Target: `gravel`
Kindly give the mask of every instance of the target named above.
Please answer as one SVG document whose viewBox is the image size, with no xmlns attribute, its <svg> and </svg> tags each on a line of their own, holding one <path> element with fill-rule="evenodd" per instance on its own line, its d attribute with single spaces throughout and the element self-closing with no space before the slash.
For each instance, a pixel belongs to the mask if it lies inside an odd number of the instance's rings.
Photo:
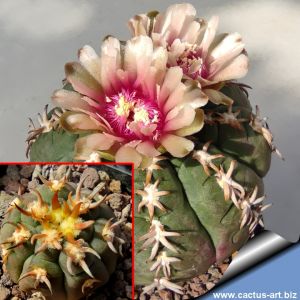
<svg viewBox="0 0 300 300">
<path fill-rule="evenodd" d="M 132 299 L 131 295 L 132 291 L 132 264 L 131 237 L 132 225 L 131 202 L 131 187 L 127 184 L 131 182 L 131 178 L 124 179 L 124 174 L 119 177 L 119 171 L 114 170 L 110 170 L 108 166 L 98 166 L 95 168 L 82 165 L 75 165 L 71 166 L 63 165 L 46 165 L 42 166 L 38 165 L 34 166 L 30 165 L 13 165 L 9 166 L 0 166 L 0 183 L 1 196 L 0 207 L 0 224 L 1 224 L 5 213 L 10 204 L 11 197 L 7 197 L 4 191 L 11 195 L 16 194 L 20 188 L 21 193 L 27 192 L 28 188 L 33 189 L 40 181 L 37 174 L 41 173 L 44 178 L 51 179 L 61 178 L 70 168 L 69 181 L 77 184 L 81 178 L 85 178 L 83 185 L 86 188 L 92 189 L 100 182 L 104 182 L 104 192 L 110 193 L 107 203 L 113 210 L 117 220 L 123 219 L 124 221 L 120 226 L 120 237 L 125 240 L 122 250 L 124 256 L 119 258 L 116 270 L 112 275 L 108 283 L 104 286 L 94 291 L 82 299 L 95 300 L 125 300 Z M 13 300 L 43 300 L 47 299 L 39 292 L 35 291 L 28 293 L 21 292 L 16 284 L 11 281 L 8 274 L 2 272 L 2 262 L 0 268 L 0 300 L 12 299 Z"/>
<path fill-rule="evenodd" d="M 231 258 L 226 260 L 221 264 L 215 264 L 211 266 L 207 272 L 196 277 L 182 284 L 184 294 L 182 295 L 175 294 L 174 292 L 165 290 L 159 290 L 161 291 L 155 290 L 148 294 L 142 294 L 142 288 L 138 287 L 135 291 L 135 295 L 134 299 L 145 300 L 184 300 L 193 299 L 202 295 L 206 293 L 214 287 L 221 278 L 231 262 Z"/>
</svg>

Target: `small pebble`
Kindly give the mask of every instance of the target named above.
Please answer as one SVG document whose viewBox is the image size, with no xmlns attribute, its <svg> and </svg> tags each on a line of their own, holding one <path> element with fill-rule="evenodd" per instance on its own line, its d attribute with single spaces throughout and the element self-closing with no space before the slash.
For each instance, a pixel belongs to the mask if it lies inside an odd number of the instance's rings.
<svg viewBox="0 0 300 300">
<path fill-rule="evenodd" d="M 215 285 L 215 284 L 211 282 L 207 282 L 206 284 L 206 288 L 209 290 L 213 288 Z"/>
<path fill-rule="evenodd" d="M 114 194 L 110 194 L 107 198 L 108 202 L 112 209 L 116 209 L 117 210 L 121 209 L 124 203 L 123 202 L 122 195 L 117 193 L 112 193 Z"/>
<path fill-rule="evenodd" d="M 127 299 L 128 297 L 130 299 L 132 296 L 132 286 L 128 285 L 125 287 Z"/>
<path fill-rule="evenodd" d="M 210 273 L 213 277 L 217 278 L 217 279 L 222 277 L 222 275 L 217 268 L 213 268 L 210 272 Z"/>
<path fill-rule="evenodd" d="M 120 219 L 122 214 L 121 212 L 114 210 L 114 215 L 115 213 L 116 218 Z"/>
<path fill-rule="evenodd" d="M 9 165 L 6 172 L 8 177 L 10 177 L 13 181 L 17 181 L 21 179 L 20 178 L 19 170 L 18 166 L 14 165 Z"/>
<path fill-rule="evenodd" d="M 9 289 L 6 288 L 2 286 L 0 286 L 0 300 L 4 300 L 8 299 L 8 298 L 10 294 L 10 293 Z"/>
<path fill-rule="evenodd" d="M 229 265 L 227 264 L 223 264 L 219 265 L 219 268 L 222 274 L 224 274 L 227 269 Z"/>
<path fill-rule="evenodd" d="M 29 181 L 28 185 L 28 189 L 35 189 L 38 185 L 39 184 L 37 179 L 33 179 L 32 181 Z"/>
<path fill-rule="evenodd" d="M 121 280 L 125 279 L 124 278 L 124 273 L 120 271 L 116 271 L 115 274 L 116 279 Z"/>
<path fill-rule="evenodd" d="M 24 193 L 25 189 L 26 188 L 17 181 L 12 181 L 5 187 L 5 191 L 9 193 L 17 193 L 19 190 L 20 189 L 22 195 Z"/>
<path fill-rule="evenodd" d="M 154 293 L 152 296 L 151 294 L 150 300 L 161 300 L 159 296 L 156 296 Z"/>
<path fill-rule="evenodd" d="M 173 300 L 172 294 L 171 291 L 165 290 L 160 290 L 162 291 L 158 291 L 158 293 L 162 300 Z"/>
<path fill-rule="evenodd" d="M 1 285 L 2 285 L 6 287 L 11 287 L 13 284 L 12 280 L 10 279 L 7 273 L 4 273 L 1 278 Z"/>
<path fill-rule="evenodd" d="M 109 190 L 114 193 L 121 193 L 121 182 L 118 180 L 112 179 L 109 185 Z"/>
<path fill-rule="evenodd" d="M 203 283 L 204 281 L 204 283 L 208 281 L 209 277 L 209 275 L 205 274 L 203 274 L 198 277 Z"/>
<path fill-rule="evenodd" d="M 21 166 L 20 175 L 23 177 L 27 179 L 30 178 L 35 168 L 35 165 L 23 165 Z"/>
<path fill-rule="evenodd" d="M 114 289 L 115 291 L 119 291 L 124 290 L 125 284 L 126 286 L 125 282 L 121 280 L 117 280 L 114 284 Z"/>
<path fill-rule="evenodd" d="M 27 178 L 22 178 L 20 181 L 21 185 L 25 187 L 25 189 L 28 185 L 29 181 Z"/>
<path fill-rule="evenodd" d="M 137 299 L 142 300 L 146 300 L 147 299 L 145 294 L 141 294 L 139 298 Z"/>
<path fill-rule="evenodd" d="M 180 300 L 180 295 L 178 294 L 174 294 L 174 300 Z"/>
<path fill-rule="evenodd" d="M 98 174 L 100 178 L 101 181 L 109 181 L 110 179 L 109 175 L 104 171 L 99 171 Z"/>
<path fill-rule="evenodd" d="M 9 176 L 5 175 L 2 177 L 1 176 L 0 183 L 1 185 L 5 186 L 11 182 L 12 180 Z"/>
<path fill-rule="evenodd" d="M 125 270 L 130 270 L 132 267 L 132 263 L 131 259 L 125 259 L 123 263 L 123 266 Z"/>
<path fill-rule="evenodd" d="M 176 294 L 174 294 L 174 300 L 180 300 L 180 295 Z"/>
<path fill-rule="evenodd" d="M 97 184 L 100 180 L 97 170 L 94 168 L 88 168 L 82 173 L 81 178 L 85 178 L 83 184 L 84 187 L 87 188 L 93 189 Z"/>
<path fill-rule="evenodd" d="M 130 217 L 131 213 L 131 204 L 129 204 L 124 208 L 122 210 L 122 218 L 126 218 Z"/>
</svg>

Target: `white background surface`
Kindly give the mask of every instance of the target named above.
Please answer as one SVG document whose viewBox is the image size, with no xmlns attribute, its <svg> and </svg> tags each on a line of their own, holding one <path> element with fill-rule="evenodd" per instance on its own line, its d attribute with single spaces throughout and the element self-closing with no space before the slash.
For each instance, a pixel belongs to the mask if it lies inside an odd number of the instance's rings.
<svg viewBox="0 0 300 300">
<path fill-rule="evenodd" d="M 108 34 L 124 39 L 129 38 L 129 33 L 125 25 L 128 19 L 135 14 L 155 9 L 160 10 L 177 1 L 141 0 L 22 0 L 0 0 L 0 90 L 1 94 L 0 111 L 0 161 L 25 161 L 25 141 L 28 125 L 28 116 L 34 117 L 49 102 L 53 90 L 61 87 L 61 81 L 64 76 L 63 68 L 65 63 L 76 59 L 77 50 L 87 43 L 99 50 L 100 41 Z M 299 97 L 300 43 L 300 0 L 279 0 L 191 0 L 197 9 L 200 17 L 208 18 L 215 14 L 220 16 L 220 31 L 241 32 L 251 61 L 249 73 L 242 81 L 254 87 L 250 94 L 252 103 L 260 105 L 262 113 L 268 117 L 277 145 L 286 158 L 284 163 L 274 156 L 271 170 L 265 179 L 266 191 L 269 202 L 273 202 L 274 206 L 265 213 L 265 226 L 292 241 L 299 239 L 300 225 L 300 159 L 299 155 L 300 101 Z"/>
</svg>

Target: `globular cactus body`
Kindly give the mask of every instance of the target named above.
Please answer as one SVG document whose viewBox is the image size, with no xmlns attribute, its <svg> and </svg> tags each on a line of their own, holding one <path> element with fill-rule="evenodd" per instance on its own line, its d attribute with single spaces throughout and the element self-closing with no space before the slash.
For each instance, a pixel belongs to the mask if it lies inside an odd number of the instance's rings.
<svg viewBox="0 0 300 300">
<path fill-rule="evenodd" d="M 78 185 L 77 189 L 62 187 L 64 183 L 58 188 L 51 186 L 51 181 L 40 185 L 29 193 L 17 196 L 13 201 L 7 212 L 0 231 L 3 263 L 3 267 L 14 282 L 19 284 L 20 290 L 27 291 L 38 289 L 49 299 L 80 299 L 88 290 L 105 284 L 115 268 L 118 255 L 113 242 L 109 245 L 106 236 L 112 225 L 111 221 L 114 217 L 113 211 L 105 203 L 105 197 L 86 189 L 81 189 L 82 182 Z"/>
<path fill-rule="evenodd" d="M 162 267 L 159 273 L 150 271 L 155 263 L 160 259 L 160 251 L 167 251 L 168 256 L 181 259 L 169 265 L 171 271 L 168 277 L 174 281 L 184 281 L 205 272 L 215 262 L 219 263 L 241 248 L 252 234 L 256 226 L 261 220 L 261 205 L 256 214 L 254 205 L 243 210 L 246 195 L 250 195 L 256 190 L 254 202 L 258 198 L 261 202 L 264 191 L 262 177 L 269 171 L 272 150 L 263 136 L 252 129 L 248 122 L 238 122 L 242 128 L 235 128 L 228 124 L 206 124 L 202 131 L 196 136 L 196 146 L 193 154 L 183 159 L 173 159 L 158 162 L 159 168 L 153 170 L 151 183 L 145 183 L 149 170 L 140 170 L 136 172 L 135 190 L 146 190 L 146 186 L 159 180 L 158 191 L 166 191 L 170 193 L 158 198 L 164 209 L 155 208 L 154 219 L 160 221 L 166 231 L 179 233 L 181 236 L 169 236 L 168 241 L 174 246 L 173 250 L 160 243 L 155 259 L 150 257 L 154 244 L 144 246 L 144 237 L 149 231 L 152 221 L 146 208 L 140 208 L 139 204 L 142 200 L 141 192 L 137 193 L 135 200 L 135 237 L 137 241 L 136 250 L 135 278 L 138 285 L 150 285 L 157 278 L 161 278 L 165 275 Z M 246 94 L 236 86 L 223 88 L 222 92 L 234 99 L 232 111 L 240 110 L 241 118 L 249 119 L 254 116 Z M 225 199 L 226 183 L 225 177 L 230 168 L 232 174 L 228 177 L 229 199 Z M 199 158 L 205 151 L 205 158 L 212 156 L 213 160 L 200 164 Z M 221 114 L 225 111 L 223 107 L 212 107 L 213 111 Z M 236 205 L 231 199 L 234 192 L 237 193 Z M 237 186 L 230 192 L 230 183 Z M 244 195 L 238 191 L 239 186 Z M 166 286 L 173 290 L 173 286 Z M 221 176 L 221 168 L 224 176 Z M 225 183 L 222 185 L 222 178 Z"/>
</svg>

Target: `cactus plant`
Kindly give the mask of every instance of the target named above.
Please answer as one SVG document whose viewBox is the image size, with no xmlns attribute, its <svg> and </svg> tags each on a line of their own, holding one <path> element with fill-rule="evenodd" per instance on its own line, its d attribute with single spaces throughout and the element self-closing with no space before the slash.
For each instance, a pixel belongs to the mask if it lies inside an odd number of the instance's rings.
<svg viewBox="0 0 300 300">
<path fill-rule="evenodd" d="M 134 37 L 125 43 L 110 36 L 104 40 L 100 56 L 88 45 L 79 50 L 79 62 L 66 64 L 66 81 L 64 87 L 53 94 L 53 101 L 57 107 L 46 117 L 40 120 L 41 128 L 32 128 L 28 139 L 31 161 L 41 160 L 44 154 L 52 160 L 62 160 L 66 158 L 90 161 L 98 160 L 132 161 L 137 169 L 135 173 L 135 283 L 143 286 L 145 294 L 155 288 L 172 290 L 177 293 L 182 293 L 182 287 L 175 282 L 181 282 L 203 273 L 215 262 L 221 262 L 243 246 L 254 233 L 258 224 L 263 225 L 262 212 L 269 206 L 263 204 L 264 196 L 263 178 L 269 170 L 272 152 L 280 153 L 273 143 L 273 137 L 265 120 L 261 118 L 258 108 L 253 112 L 248 96 L 248 86 L 235 81 L 248 73 L 248 57 L 241 37 L 238 33 L 215 35 L 219 19 L 215 17 L 208 21 L 197 18 L 195 9 L 191 4 L 174 4 L 164 13 L 152 12 L 135 16 L 128 23 Z M 56 140 L 67 147 L 58 146 Z"/>
<path fill-rule="evenodd" d="M 135 275 L 137 284 L 150 286 L 154 279 L 165 277 L 165 282 L 156 282 L 156 287 L 166 287 L 178 292 L 177 288 L 167 281 L 168 277 L 175 281 L 185 281 L 205 272 L 213 263 L 222 261 L 241 248 L 253 233 L 257 225 L 262 223 L 262 217 L 261 212 L 268 207 L 262 205 L 264 190 L 262 178 L 270 168 L 269 164 L 272 151 L 263 136 L 251 129 L 247 122 L 239 123 L 244 129 L 230 127 L 226 124 L 206 124 L 204 128 L 195 138 L 197 139 L 195 149 L 190 155 L 182 159 L 172 158 L 158 161 L 156 170 L 137 170 L 135 180 L 136 199 L 135 208 L 135 222 L 136 254 Z M 246 96 L 237 86 L 231 86 L 221 91 L 234 99 L 235 103 L 248 100 Z M 252 115 L 250 108 L 240 104 L 238 109 L 250 110 L 245 117 Z M 165 231 L 168 243 L 158 239 L 163 236 Z M 214 114 L 222 110 L 219 106 L 214 108 Z M 222 140 L 226 133 L 226 147 Z M 155 238 L 156 243 L 151 243 L 151 238 Z M 234 103 L 233 110 L 237 109 Z M 167 264 L 168 259 L 171 263 Z M 155 215 L 153 212 L 155 206 Z"/>
<path fill-rule="evenodd" d="M 13 200 L 7 211 L 1 227 L 0 238 L 4 271 L 8 273 L 13 281 L 19 284 L 20 291 L 28 291 L 37 289 L 43 292 L 47 299 L 80 299 L 91 290 L 105 284 L 115 269 L 119 251 L 118 249 L 124 241 L 117 236 L 117 228 L 120 221 L 113 223 L 114 213 L 106 203 L 106 196 L 101 195 L 106 186 L 101 181 L 92 191 L 82 187 L 85 178 L 81 179 L 77 186 L 67 182 L 67 177 L 65 176 L 59 180 L 47 180 L 41 176 L 42 183 L 25 194 L 13 196 L 5 195 Z"/>
</svg>

